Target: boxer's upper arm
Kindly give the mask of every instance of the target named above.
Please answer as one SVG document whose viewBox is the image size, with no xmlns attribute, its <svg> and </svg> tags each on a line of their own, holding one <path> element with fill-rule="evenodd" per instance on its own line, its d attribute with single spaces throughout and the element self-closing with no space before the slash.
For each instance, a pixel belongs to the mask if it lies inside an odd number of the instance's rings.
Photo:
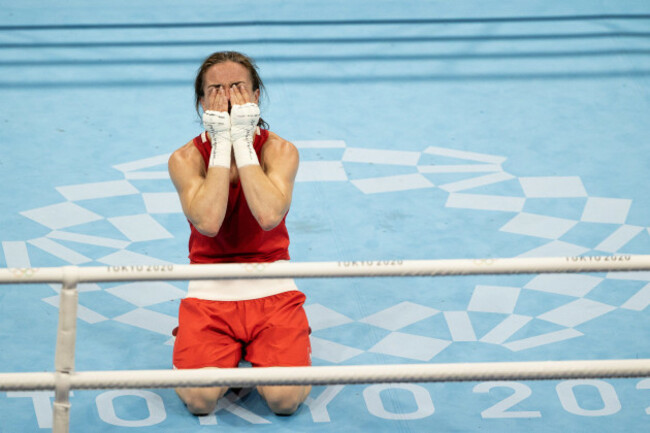
<svg viewBox="0 0 650 433">
<path fill-rule="evenodd" d="M 286 200 L 287 210 L 291 200 L 291 198 L 299 163 L 299 154 L 297 148 L 290 142 L 281 138 L 274 133 L 270 133 L 268 141 L 264 146 L 261 153 L 262 167 L 269 179 L 280 191 Z"/>
<path fill-rule="evenodd" d="M 203 158 L 191 140 L 185 145 L 174 152 L 170 157 L 168 163 L 168 168 L 171 179 L 178 193 L 184 214 L 192 223 L 191 207 L 191 203 L 206 176 Z"/>
</svg>

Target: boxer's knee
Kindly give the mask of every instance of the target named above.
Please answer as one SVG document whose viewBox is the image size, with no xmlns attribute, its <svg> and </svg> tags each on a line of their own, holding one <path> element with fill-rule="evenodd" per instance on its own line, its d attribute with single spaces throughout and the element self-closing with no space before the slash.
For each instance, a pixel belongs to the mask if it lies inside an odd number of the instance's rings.
<svg viewBox="0 0 650 433">
<path fill-rule="evenodd" d="M 291 415 L 297 410 L 301 403 L 305 400 L 311 389 L 311 386 L 267 386 L 265 387 L 259 387 L 258 390 L 272 411 L 278 415 Z"/>
<path fill-rule="evenodd" d="M 226 386 L 217 388 L 182 388 L 176 389 L 176 392 L 192 414 L 199 416 L 209 414 L 215 410 L 218 400 L 224 395 L 227 390 Z"/>
</svg>

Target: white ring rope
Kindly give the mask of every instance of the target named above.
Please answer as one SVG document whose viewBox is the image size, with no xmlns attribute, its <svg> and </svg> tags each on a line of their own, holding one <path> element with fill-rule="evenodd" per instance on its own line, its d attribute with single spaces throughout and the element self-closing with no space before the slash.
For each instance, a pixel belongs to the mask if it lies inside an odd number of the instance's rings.
<svg viewBox="0 0 650 433">
<path fill-rule="evenodd" d="M 555 361 L 430 364 L 375 365 L 307 367 L 232 368 L 228 369 L 158 370 L 96 371 L 77 372 L 70 375 L 70 389 L 106 389 L 196 387 L 219 386 L 250 387 L 260 385 L 305 385 L 425 382 L 450 382 L 473 381 L 573 379 L 650 377 L 650 359 L 629 359 L 621 360 Z M 51 390 L 55 387 L 55 373 L 0 373 L 0 391 Z"/>
<path fill-rule="evenodd" d="M 293 262 L 181 265 L 168 264 L 156 265 L 90 267 L 80 267 L 70 266 L 55 268 L 0 268 L 0 283 L 49 283 L 66 281 L 89 282 L 220 279 L 359 277 L 417 276 L 473 275 L 490 274 L 523 274 L 579 272 L 650 271 L 650 255 L 623 255 L 621 256 L 595 256 L 536 258 L 462 259 L 434 260 L 394 260 L 339 262 Z"/>
</svg>

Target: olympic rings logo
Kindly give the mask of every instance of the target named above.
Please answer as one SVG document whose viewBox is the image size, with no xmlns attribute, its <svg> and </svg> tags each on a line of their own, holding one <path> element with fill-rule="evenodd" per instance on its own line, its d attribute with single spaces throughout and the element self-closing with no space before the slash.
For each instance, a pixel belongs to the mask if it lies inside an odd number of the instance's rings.
<svg viewBox="0 0 650 433">
<path fill-rule="evenodd" d="M 9 271 L 16 277 L 19 278 L 31 278 L 38 270 L 38 268 L 13 268 Z"/>
<path fill-rule="evenodd" d="M 262 272 L 268 267 L 268 263 L 248 263 L 244 265 L 244 269 L 246 272 L 253 273 L 258 273 Z"/>
<path fill-rule="evenodd" d="M 490 266 L 496 263 L 496 259 L 475 259 L 474 261 L 473 259 L 473 263 L 478 266 Z"/>
</svg>

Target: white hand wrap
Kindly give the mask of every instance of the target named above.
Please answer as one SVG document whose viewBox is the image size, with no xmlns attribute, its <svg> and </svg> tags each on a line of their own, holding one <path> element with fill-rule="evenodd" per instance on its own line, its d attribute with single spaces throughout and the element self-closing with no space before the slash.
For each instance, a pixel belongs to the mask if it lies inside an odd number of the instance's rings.
<svg viewBox="0 0 650 433">
<path fill-rule="evenodd" d="M 231 111 L 231 135 L 236 163 L 238 168 L 250 165 L 259 165 L 259 161 L 253 145 L 256 128 L 259 120 L 260 112 L 259 107 L 253 103 L 247 103 L 243 105 L 233 105 Z"/>
<path fill-rule="evenodd" d="M 223 112 L 206 110 L 202 117 L 204 128 L 209 132 L 212 144 L 212 149 L 209 161 L 208 167 L 218 166 L 223 167 L 230 168 L 231 158 L 231 150 L 230 117 L 227 112 Z"/>
</svg>

